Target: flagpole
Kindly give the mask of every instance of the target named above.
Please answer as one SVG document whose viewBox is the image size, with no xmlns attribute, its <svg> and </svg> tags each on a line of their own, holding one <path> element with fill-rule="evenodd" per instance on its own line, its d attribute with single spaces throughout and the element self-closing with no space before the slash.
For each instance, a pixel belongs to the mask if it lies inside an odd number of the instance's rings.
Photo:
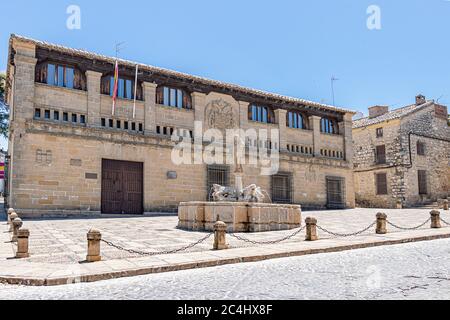
<svg viewBox="0 0 450 320">
<path fill-rule="evenodd" d="M 136 115 L 136 108 L 137 92 L 138 76 L 138 65 L 136 65 L 135 83 L 134 93 L 134 97 L 133 112 L 133 119 L 135 119 Z"/>
</svg>

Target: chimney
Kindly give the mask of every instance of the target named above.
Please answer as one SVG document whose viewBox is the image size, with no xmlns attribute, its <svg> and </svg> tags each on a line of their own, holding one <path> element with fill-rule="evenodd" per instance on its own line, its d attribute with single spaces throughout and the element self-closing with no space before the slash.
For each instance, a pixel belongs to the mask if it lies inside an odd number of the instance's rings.
<svg viewBox="0 0 450 320">
<path fill-rule="evenodd" d="M 379 105 L 375 106 L 369 107 L 369 118 L 374 118 L 385 114 L 389 112 L 389 106 L 380 106 Z"/>
<path fill-rule="evenodd" d="M 426 103 L 426 97 L 424 95 L 420 94 L 415 98 L 416 100 L 416 105 L 418 106 Z"/>
</svg>

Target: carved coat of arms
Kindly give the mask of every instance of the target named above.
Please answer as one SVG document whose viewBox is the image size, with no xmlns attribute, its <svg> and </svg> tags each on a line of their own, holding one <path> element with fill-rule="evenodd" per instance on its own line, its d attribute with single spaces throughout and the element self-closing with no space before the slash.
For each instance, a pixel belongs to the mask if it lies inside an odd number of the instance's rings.
<svg viewBox="0 0 450 320">
<path fill-rule="evenodd" d="M 233 109 L 231 104 L 221 99 L 210 102 L 207 106 L 205 112 L 205 118 L 207 122 L 209 127 L 221 130 L 231 129 L 235 127 L 236 124 L 234 118 Z"/>
</svg>

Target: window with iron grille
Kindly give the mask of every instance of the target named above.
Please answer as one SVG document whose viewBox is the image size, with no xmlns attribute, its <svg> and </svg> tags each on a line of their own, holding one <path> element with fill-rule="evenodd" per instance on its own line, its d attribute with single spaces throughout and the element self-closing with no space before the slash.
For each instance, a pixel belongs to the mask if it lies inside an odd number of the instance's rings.
<svg viewBox="0 0 450 320">
<path fill-rule="evenodd" d="M 388 194 L 387 181 L 387 174 L 385 173 L 378 173 L 380 174 L 376 174 L 376 183 L 377 195 L 386 195 Z"/>
<path fill-rule="evenodd" d="M 423 142 L 419 141 L 417 143 L 417 154 L 420 155 L 424 156 L 425 154 L 425 144 Z"/>
<path fill-rule="evenodd" d="M 271 186 L 272 196 L 272 201 L 275 203 L 292 203 L 292 175 L 289 173 L 280 173 L 272 176 Z"/>
<path fill-rule="evenodd" d="M 376 163 L 379 164 L 386 164 L 386 149 L 385 145 L 381 145 L 376 147 Z"/>
<path fill-rule="evenodd" d="M 212 165 L 207 167 L 207 200 L 209 201 L 213 201 L 212 197 L 211 192 L 213 185 L 216 184 L 223 186 L 229 186 L 230 184 L 230 170 L 228 166 Z"/>
<path fill-rule="evenodd" d="M 327 207 L 330 209 L 344 209 L 346 205 L 345 204 L 345 179 L 340 177 L 326 177 L 327 200 Z"/>
<path fill-rule="evenodd" d="M 419 195 L 424 195 L 428 194 L 427 187 L 427 174 L 425 170 L 418 170 L 418 181 L 419 191 Z"/>
</svg>

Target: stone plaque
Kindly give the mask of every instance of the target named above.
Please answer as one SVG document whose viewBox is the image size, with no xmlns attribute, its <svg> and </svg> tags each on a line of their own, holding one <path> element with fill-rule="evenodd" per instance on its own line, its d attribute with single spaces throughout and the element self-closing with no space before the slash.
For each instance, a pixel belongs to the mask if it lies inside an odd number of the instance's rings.
<svg viewBox="0 0 450 320">
<path fill-rule="evenodd" d="M 236 123 L 235 122 L 232 106 L 231 104 L 227 102 L 222 99 L 218 99 L 211 102 L 207 105 L 205 113 L 205 118 L 207 122 L 209 127 L 221 130 L 231 129 L 235 128 Z"/>
<path fill-rule="evenodd" d="M 167 179 L 172 180 L 178 179 L 177 178 L 177 172 L 173 171 L 169 171 L 168 173 L 167 171 Z"/>
<path fill-rule="evenodd" d="M 82 160 L 80 159 L 71 159 L 70 161 L 70 165 L 73 166 L 81 167 L 82 165 Z"/>
<path fill-rule="evenodd" d="M 91 180 L 97 180 L 98 178 L 98 174 L 94 173 L 86 173 L 85 176 L 86 179 Z"/>
</svg>

